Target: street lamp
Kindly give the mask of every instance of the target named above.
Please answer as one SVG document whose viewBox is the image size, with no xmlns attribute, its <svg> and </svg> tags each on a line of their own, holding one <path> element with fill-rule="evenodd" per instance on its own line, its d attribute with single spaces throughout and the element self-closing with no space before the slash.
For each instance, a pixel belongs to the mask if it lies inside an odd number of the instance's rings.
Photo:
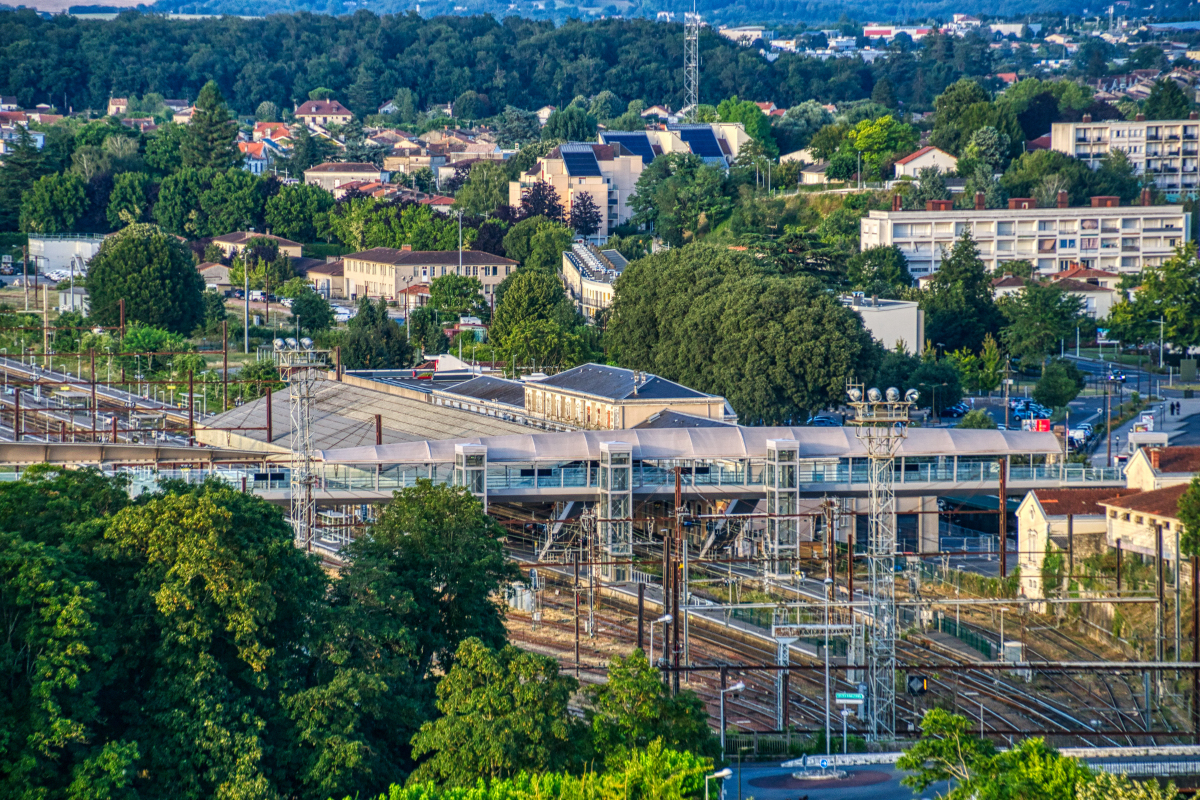
<svg viewBox="0 0 1200 800">
<path fill-rule="evenodd" d="M 654 620 L 650 627 L 650 641 L 649 648 L 650 662 L 652 666 L 655 664 L 653 642 L 654 644 L 654 628 L 656 624 L 669 625 L 673 620 L 672 614 L 667 613 Z M 664 641 L 666 637 L 664 627 Z"/>
<path fill-rule="evenodd" d="M 716 779 L 722 780 L 731 777 L 733 773 L 730 768 L 727 767 L 711 775 L 705 775 L 705 800 L 708 800 L 709 796 L 709 780 Z"/>
<path fill-rule="evenodd" d="M 725 694 L 729 692 L 738 692 L 745 689 L 745 685 L 743 681 L 739 681 L 735 684 L 727 689 L 719 689 L 720 710 L 719 714 L 720 730 L 720 740 L 723 757 L 725 752 L 726 736 L 725 707 Z"/>
</svg>

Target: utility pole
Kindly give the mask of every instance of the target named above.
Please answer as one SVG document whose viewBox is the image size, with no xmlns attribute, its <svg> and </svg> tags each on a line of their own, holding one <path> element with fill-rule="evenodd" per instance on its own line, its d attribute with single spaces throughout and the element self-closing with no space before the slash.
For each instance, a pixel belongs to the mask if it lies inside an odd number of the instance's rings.
<svg viewBox="0 0 1200 800">
<path fill-rule="evenodd" d="M 1010 414 L 1009 395 L 1011 380 L 1010 374 L 1011 370 L 1011 356 L 1006 358 L 1004 385 L 1004 401 L 1005 429 L 1009 429 L 1009 418 Z"/>
<path fill-rule="evenodd" d="M 244 354 L 249 355 L 249 338 L 248 334 L 250 313 L 250 309 L 248 273 L 249 269 L 247 265 L 243 264 L 244 282 Z"/>
<path fill-rule="evenodd" d="M 1105 396 L 1105 416 L 1107 449 L 1106 466 L 1111 468 L 1112 464 L 1112 427 L 1111 404 L 1111 381 L 1105 380 L 1105 387 L 1106 391 Z"/>
</svg>

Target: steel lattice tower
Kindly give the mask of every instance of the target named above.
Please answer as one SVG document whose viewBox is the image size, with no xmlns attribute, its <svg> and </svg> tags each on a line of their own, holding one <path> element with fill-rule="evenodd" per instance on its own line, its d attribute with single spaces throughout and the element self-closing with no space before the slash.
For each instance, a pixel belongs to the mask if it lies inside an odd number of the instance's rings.
<svg viewBox="0 0 1200 800">
<path fill-rule="evenodd" d="M 291 426 L 290 496 L 289 501 L 290 519 L 297 546 L 310 552 L 316 529 L 316 509 L 314 493 L 315 474 L 313 468 L 315 451 L 312 424 L 312 407 L 317 383 L 322 377 L 322 354 L 312 350 L 311 340 L 303 339 L 301 345 L 292 340 L 276 340 L 275 346 L 284 375 L 289 385 L 289 406 Z"/>
<path fill-rule="evenodd" d="M 693 2 L 693 11 L 684 13 L 685 21 L 685 45 L 684 49 L 685 63 L 685 81 L 686 105 L 690 107 L 687 117 L 688 122 L 694 122 L 699 99 L 699 48 L 698 44 L 700 27 L 700 17 L 696 10 Z"/>
<path fill-rule="evenodd" d="M 895 596 L 896 509 L 893 483 L 894 456 L 899 445 L 906 436 L 911 407 L 917 398 L 912 389 L 902 401 L 898 389 L 888 389 L 885 397 L 876 389 L 870 389 L 864 399 L 861 386 L 851 386 L 849 391 L 859 438 L 867 451 L 869 475 L 869 497 L 868 560 L 870 589 L 871 639 L 868 658 L 872 739 L 876 741 L 895 738 L 895 684 L 896 666 L 895 643 L 897 632 Z"/>
</svg>

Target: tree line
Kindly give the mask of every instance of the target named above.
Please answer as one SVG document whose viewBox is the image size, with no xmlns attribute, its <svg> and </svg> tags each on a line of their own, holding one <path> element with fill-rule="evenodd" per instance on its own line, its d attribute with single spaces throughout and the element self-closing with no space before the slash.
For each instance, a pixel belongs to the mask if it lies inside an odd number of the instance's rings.
<svg viewBox="0 0 1200 800">
<path fill-rule="evenodd" d="M 501 596 L 518 571 L 503 555 L 502 531 L 468 492 L 424 481 L 396 495 L 373 525 L 342 552 L 347 563 L 335 579 L 293 542 L 292 531 L 277 508 L 216 481 L 194 486 L 165 480 L 159 489 L 130 499 L 126 478 L 39 466 L 0 488 L 0 589 L 9 646 L 0 651 L 0 725 L 8 735 L 0 756 L 4 784 L 45 796 L 233 798 L 368 796 L 410 779 L 437 791 L 557 772 L 561 780 L 661 781 L 654 771 L 666 763 L 679 768 L 680 795 L 695 797 L 719 749 L 702 702 L 689 691 L 673 698 L 640 651 L 612 661 L 609 683 L 580 692 L 578 682 L 558 671 L 557 661 L 507 646 Z M 567 706 L 579 703 L 587 712 L 583 722 Z"/>
</svg>

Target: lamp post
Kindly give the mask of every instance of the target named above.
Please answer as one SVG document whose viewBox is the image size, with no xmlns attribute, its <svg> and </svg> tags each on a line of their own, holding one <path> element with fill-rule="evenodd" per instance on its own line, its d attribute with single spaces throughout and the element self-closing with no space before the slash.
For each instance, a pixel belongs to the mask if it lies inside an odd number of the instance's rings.
<svg viewBox="0 0 1200 800">
<path fill-rule="evenodd" d="M 745 686 L 744 682 L 740 681 L 726 689 L 719 689 L 719 696 L 720 704 L 719 706 L 720 740 L 723 757 L 725 752 L 726 738 L 725 705 L 725 695 L 729 692 L 738 692 L 744 690 Z"/>
<path fill-rule="evenodd" d="M 661 616 L 652 623 L 650 627 L 650 633 L 649 652 L 651 665 L 654 666 L 655 662 L 654 657 L 654 631 L 655 625 L 660 624 L 666 625 L 671 623 L 673 619 L 672 615 L 668 613 Z"/>
<path fill-rule="evenodd" d="M 727 767 L 711 775 L 705 775 L 705 800 L 709 800 L 709 781 L 713 779 L 717 779 L 721 780 L 726 779 L 732 776 L 732 770 Z"/>
</svg>

